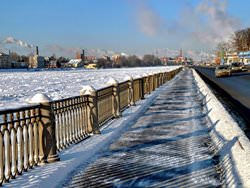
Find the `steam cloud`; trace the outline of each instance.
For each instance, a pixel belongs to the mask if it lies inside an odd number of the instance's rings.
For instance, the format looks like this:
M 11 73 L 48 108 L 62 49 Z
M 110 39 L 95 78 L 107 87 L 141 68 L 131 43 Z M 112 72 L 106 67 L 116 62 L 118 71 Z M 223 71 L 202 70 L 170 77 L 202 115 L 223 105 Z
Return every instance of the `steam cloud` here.
M 46 47 L 48 48 L 47 49 L 51 52 L 54 53 L 58 53 L 62 55 L 62 54 L 71 56 L 76 54 L 77 51 L 80 51 L 80 48 L 62 47 L 64 46 L 56 45 L 50 45 Z
M 156 36 L 159 37 L 164 37 L 164 39 L 169 41 L 174 40 L 182 44 L 182 47 L 193 48 L 199 48 L 201 47 L 210 49 L 214 47 L 218 42 L 228 40 L 235 30 L 239 29 L 240 25 L 240 21 L 236 18 L 228 14 L 227 10 L 228 6 L 228 0 L 201 0 L 200 3 L 195 6 L 193 6 L 187 3 L 184 7 L 180 12 L 178 19 L 178 21 L 168 20 L 162 17 L 145 1 L 140 0 L 136 0 L 133 4 L 135 8 L 135 13 L 137 20 L 137 25 L 140 30 L 146 35 L 152 37 Z
M 214 43 L 216 44 L 222 40 L 227 41 L 234 32 L 240 25 L 240 21 L 233 17 L 227 13 L 227 9 L 228 1 L 226 0 L 213 0 L 211 1 L 205 0 L 197 6 L 195 11 L 199 18 L 202 16 L 206 17 L 207 21 L 208 22 L 203 22 L 200 18 L 199 24 L 200 24 L 200 28 L 196 31 L 193 32 L 193 36 L 198 38 L 201 42 L 206 43 L 210 43 L 210 44 Z M 202 25 L 203 28 L 201 28 Z
M 33 48 L 34 46 L 35 45 L 28 44 L 28 43 L 21 40 L 15 39 L 16 38 L 9 36 L 11 37 L 8 37 L 2 41 L 2 44 L 14 44 L 22 47 L 29 48 Z
M 68 47 L 64 47 L 60 45 L 50 45 L 46 47 L 50 52 L 55 53 L 61 55 L 66 55 L 70 57 L 75 57 L 76 53 L 80 51 L 80 53 L 82 49 L 80 48 Z M 103 55 L 111 56 L 115 54 L 115 52 L 111 50 L 99 49 L 85 49 L 85 51 L 86 55 L 100 57 L 105 56 Z
M 137 8 L 136 12 L 137 16 L 137 23 L 142 32 L 146 34 L 146 35 L 153 36 L 157 35 L 160 30 L 161 30 L 161 26 L 164 22 L 159 15 L 150 8 L 147 4 L 143 3 L 143 1 L 137 1 L 136 4 Z

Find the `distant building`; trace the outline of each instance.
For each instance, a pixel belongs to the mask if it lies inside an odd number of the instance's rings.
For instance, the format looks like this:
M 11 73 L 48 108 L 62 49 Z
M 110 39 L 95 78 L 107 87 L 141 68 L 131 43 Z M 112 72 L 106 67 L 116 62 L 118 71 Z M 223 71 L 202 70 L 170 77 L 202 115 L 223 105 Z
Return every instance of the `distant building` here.
M 116 54 L 111 57 L 111 58 L 115 64 L 118 64 L 122 58 L 123 57 L 119 54 Z
M 75 67 L 73 68 L 83 67 L 84 65 L 83 61 L 81 60 L 83 59 L 72 59 L 67 63 L 67 67 Z
M 29 59 L 29 68 L 44 68 L 45 66 L 45 61 L 44 57 L 36 55 L 32 56 L 30 56 Z
M 17 61 L 19 62 L 12 61 L 11 64 L 12 68 L 28 68 L 28 66 L 27 62 L 21 62 Z
M 245 64 L 250 64 L 250 51 L 245 51 L 247 52 L 239 52 L 238 57 L 239 55 L 240 62 L 244 63 Z
M 76 59 L 81 59 L 81 52 L 77 51 L 76 54 Z
M 89 61 L 93 61 L 97 60 L 96 56 L 85 56 L 85 60 Z
M 83 49 L 82 52 L 79 52 L 79 50 L 76 54 L 76 59 L 81 59 L 84 63 L 85 59 L 85 52 Z
M 167 65 L 169 58 L 167 57 L 161 57 L 160 59 L 163 65 Z
M 0 68 L 12 68 L 10 59 L 9 55 L 4 53 L 0 52 Z
M 180 49 L 180 53 L 178 57 L 177 55 L 175 62 L 176 60 L 176 63 L 181 64 L 179 63 L 184 63 L 185 61 L 185 57 L 183 57 L 183 53 L 182 49 Z
M 58 68 L 58 65 L 57 60 L 49 60 L 48 63 L 47 68 Z
M 26 56 L 25 58 L 20 56 L 16 56 L 16 58 L 12 58 L 12 55 L 12 53 L 6 54 L 1 52 L 0 53 L 0 68 L 10 69 L 13 68 L 27 68 L 28 66 L 28 62 L 27 64 Z M 10 56 L 9 54 L 10 54 L 11 54 Z
M 29 59 L 29 68 L 44 68 L 45 66 L 45 58 L 43 56 L 39 56 L 38 46 L 37 48 L 36 46 L 36 55 L 30 56 Z
M 234 62 L 239 62 L 240 60 L 240 59 L 237 52 L 226 52 L 224 56 L 224 63 L 226 64 L 230 64 Z
M 111 60 L 110 56 L 108 56 L 104 55 L 103 57 L 102 55 L 102 58 L 108 61 L 112 61 Z
M 128 57 L 129 56 L 125 53 L 121 53 L 119 54 L 114 54 L 111 58 L 114 63 L 117 64 L 121 63 L 121 61 L 124 57 Z

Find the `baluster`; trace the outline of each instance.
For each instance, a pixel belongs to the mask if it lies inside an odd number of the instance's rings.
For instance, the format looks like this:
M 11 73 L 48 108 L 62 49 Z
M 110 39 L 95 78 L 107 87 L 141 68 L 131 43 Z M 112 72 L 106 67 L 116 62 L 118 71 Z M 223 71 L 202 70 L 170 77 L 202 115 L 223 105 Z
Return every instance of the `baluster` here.
M 63 117 L 64 119 L 63 110 L 63 102 L 59 102 L 58 105 L 59 109 L 60 107 L 59 111 L 59 115 L 60 121 L 58 122 L 60 122 L 59 126 L 59 130 L 60 144 L 60 150 L 62 150 L 64 146 L 64 139 L 63 132 L 64 124 Z
M 67 140 L 67 136 L 66 132 L 67 128 L 66 130 L 67 126 L 66 128 L 67 121 L 66 116 L 67 113 L 66 108 L 66 101 L 63 101 L 62 104 L 62 109 L 61 113 L 62 111 L 63 124 L 62 128 L 63 142 L 63 148 L 66 148 L 67 144 L 66 145 Z
M 73 99 L 72 114 L 73 126 L 74 124 L 73 128 L 74 132 L 73 136 L 74 134 L 74 143 L 77 143 L 78 142 L 78 138 L 77 133 L 78 135 L 77 128 L 78 124 L 77 109 L 77 104 L 76 99 Z
M 70 125 L 70 112 L 69 101 L 67 101 L 69 100 L 65 101 L 66 107 L 65 109 L 66 113 L 65 112 L 66 116 L 66 128 L 67 142 L 66 141 L 68 147 L 70 144 L 70 130 L 71 132 Z
M 4 118 L 4 126 L 2 127 L 3 129 L 4 135 L 3 139 L 4 138 L 4 167 L 4 172 L 5 180 L 8 182 L 11 176 L 11 161 L 10 156 L 11 158 L 10 153 L 10 133 L 7 127 L 7 116 L 5 113 Z
M 81 122 L 80 117 L 80 101 L 79 99 L 81 98 L 76 98 L 75 101 L 75 105 L 76 107 L 75 112 L 76 126 L 76 130 L 75 128 L 76 132 L 76 137 L 78 142 L 81 141 L 80 132 L 80 120 Z
M 66 101 L 65 101 L 63 102 L 62 103 L 63 111 L 62 109 L 63 117 L 63 141 L 64 139 L 63 143 L 64 141 L 63 145 L 65 149 L 67 146 L 67 112 L 66 105 Z
M 28 169 L 28 164 L 29 162 L 28 151 L 29 146 L 28 142 L 29 144 L 28 137 L 28 131 L 26 119 L 26 112 L 27 111 L 23 112 L 22 117 L 23 118 L 25 122 L 23 126 L 23 135 L 24 151 L 24 171 L 27 171 Z
M 34 144 L 33 130 L 33 126 L 35 121 L 34 114 L 34 110 L 28 110 L 28 123 L 27 121 L 28 126 L 28 130 L 29 144 L 29 167 L 31 167 L 31 169 L 34 165 L 34 152 L 33 154 Z
M 55 111 L 55 120 L 56 118 L 55 126 L 56 142 L 57 150 L 59 150 L 60 146 L 60 133 L 59 135 L 60 131 L 59 129 L 60 127 L 60 118 L 59 107 L 59 103 L 54 103 L 53 108 L 57 109 Z
M 65 147 L 69 146 L 68 145 L 69 136 L 67 135 L 69 134 L 68 129 L 68 109 L 67 104 L 68 104 L 67 100 L 65 101 L 64 102 L 64 110 L 65 122 L 64 126 L 65 124 L 65 131 L 64 129 L 65 133 L 64 131 L 65 137 Z
M 74 115 L 75 108 L 74 103 L 74 99 L 71 99 L 70 102 L 70 110 L 71 108 L 70 113 L 70 117 L 71 133 L 71 143 L 76 143 L 76 139 L 75 126 L 76 125 L 75 118 L 75 113 Z
M 76 139 L 75 126 L 75 119 L 74 115 L 75 117 L 74 110 L 75 108 L 74 103 L 74 99 L 70 99 L 70 122 L 71 128 L 70 126 L 71 130 L 71 135 L 70 133 L 71 137 L 71 143 L 76 143 Z
M 18 157 L 18 162 L 17 166 L 18 174 L 22 174 L 23 168 L 23 131 L 22 126 L 23 128 L 24 121 L 22 120 L 20 120 L 20 112 L 18 112 L 17 115 L 17 148 L 18 154 L 17 159 Z M 23 119 L 22 116 L 23 117 L 22 113 L 24 112 L 21 112 L 21 117 L 21 119 Z M 20 126 L 19 123 L 19 122 L 21 122 Z
M 71 100 L 68 100 L 68 106 L 67 110 L 68 114 L 68 143 L 69 145 L 73 143 L 72 140 L 73 142 L 72 137 L 72 133 L 73 135 L 72 128 L 72 122 L 71 107 Z
M 11 177 L 14 178 L 15 178 L 15 177 L 17 173 L 17 151 L 16 147 L 17 149 L 16 138 L 16 125 L 14 128 L 14 117 L 13 113 L 11 114 L 10 115 L 10 121 L 11 119 L 10 126 L 10 131 L 11 147 Z
M 82 131 L 81 127 L 82 123 L 82 109 L 81 111 L 82 106 L 80 105 L 82 105 L 81 101 L 81 97 L 80 97 L 76 100 L 78 100 L 78 136 L 79 140 L 82 140 Z
M 40 121 L 39 112 L 39 108 L 38 108 L 34 110 L 34 121 L 35 121 L 33 125 L 34 128 L 33 129 L 34 139 L 33 137 L 34 143 L 34 161 L 35 165 L 37 165 L 39 161 L 39 139 L 38 122 Z
M 58 120 L 58 113 L 57 104 L 56 103 L 52 103 L 51 106 L 51 108 L 54 110 L 52 110 L 54 115 L 55 121 L 55 135 L 56 147 L 58 151 L 58 139 L 59 141 L 58 134 L 58 123 L 59 125 Z
M 88 120 L 90 116 L 89 112 L 88 111 L 89 105 L 88 107 L 88 102 L 87 102 L 89 99 L 89 97 L 86 97 L 86 101 L 87 100 L 85 104 L 85 131 L 86 135 L 89 135 L 88 126 Z
M 1 126 L 0 137 L 0 182 L 1 186 L 4 180 L 4 145 L 3 136 L 2 131 L 3 133 L 3 126 Z M 6 123 L 6 120 L 4 120 L 5 115 L 2 116 L 4 122 L 5 121 Z
M 78 129 L 79 125 L 79 121 L 78 106 L 78 101 L 76 97 L 74 100 L 75 101 L 74 104 L 75 110 L 74 114 L 75 124 L 75 138 L 78 143 L 80 141 L 79 137 L 79 133 Z
M 72 131 L 73 143 L 77 143 L 77 137 L 76 133 L 77 135 L 76 128 L 76 123 L 77 125 L 76 116 L 76 108 L 75 99 L 72 99 L 72 104 L 71 102 L 72 107 L 70 108 L 72 108 L 71 112 L 72 126 Z
M 82 135 L 84 138 L 87 134 L 86 129 L 86 123 L 85 125 L 86 117 L 86 106 L 87 106 L 85 97 L 82 97 L 81 102 L 82 102 L 81 107 L 82 114 L 81 115 L 82 120 L 81 127 L 82 131 Z
M 2 132 L 0 132 L 0 184 L 1 186 L 4 180 L 4 159 L 3 155 L 4 153 L 3 138 Z
M 75 135 L 74 133 L 75 137 L 75 141 L 77 142 L 79 141 L 78 136 L 78 125 L 79 121 L 78 117 L 79 119 L 78 112 L 78 107 L 77 98 L 74 99 L 73 114 L 74 124 L 75 125 L 74 128 Z
M 74 103 L 73 110 L 74 108 L 73 112 L 74 126 L 75 124 L 74 129 L 74 135 L 75 139 L 74 137 L 76 143 L 79 142 L 78 135 L 78 122 L 79 124 L 78 113 L 77 109 L 78 107 L 77 98 L 72 99 L 74 100 Z
M 73 110 L 74 127 L 74 139 L 76 144 L 79 140 L 78 137 L 78 124 L 79 122 L 77 110 L 78 107 L 77 100 L 75 97 L 73 100 L 74 101 Z
M 87 104 L 86 103 L 86 99 L 83 95 L 82 97 L 81 102 L 81 110 L 82 112 L 81 116 L 82 120 L 81 126 L 82 132 L 82 136 L 85 137 L 87 135 L 85 122 L 86 120 L 86 110 L 87 112 L 86 108 Z
M 79 125 L 78 123 L 79 127 L 78 129 L 79 131 L 79 136 L 82 141 L 83 136 L 83 132 L 82 125 L 83 121 L 82 123 L 83 118 L 82 103 L 82 98 L 81 96 L 78 100 L 79 104 Z
M 85 115 L 86 113 L 86 109 L 85 111 L 86 105 L 85 97 L 82 96 L 81 99 L 81 136 L 84 138 L 86 136 L 86 132 L 85 125 L 86 115 Z

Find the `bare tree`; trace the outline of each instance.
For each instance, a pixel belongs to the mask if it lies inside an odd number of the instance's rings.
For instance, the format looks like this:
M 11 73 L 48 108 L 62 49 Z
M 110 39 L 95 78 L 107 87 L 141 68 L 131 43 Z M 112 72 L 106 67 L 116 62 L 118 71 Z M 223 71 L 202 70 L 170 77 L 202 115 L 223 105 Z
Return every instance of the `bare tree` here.
M 235 35 L 233 41 L 234 48 L 238 51 L 246 51 L 250 50 L 250 28 L 245 29 L 241 30 L 235 32 Z

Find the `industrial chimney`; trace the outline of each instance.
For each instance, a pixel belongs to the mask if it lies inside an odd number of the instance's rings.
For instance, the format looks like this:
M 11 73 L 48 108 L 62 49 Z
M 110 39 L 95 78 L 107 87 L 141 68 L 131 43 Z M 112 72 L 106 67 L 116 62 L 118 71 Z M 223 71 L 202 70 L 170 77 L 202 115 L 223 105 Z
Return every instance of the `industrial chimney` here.
M 36 47 L 36 54 L 38 57 L 39 54 L 39 50 L 37 45 Z
M 85 52 L 83 48 L 82 51 L 81 58 L 83 62 L 85 59 Z

